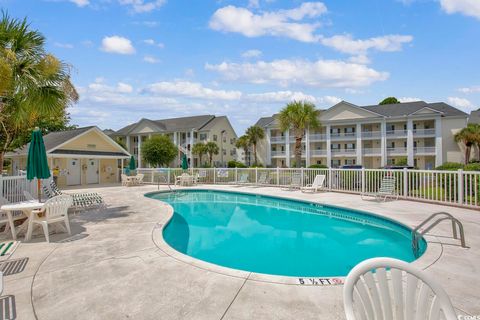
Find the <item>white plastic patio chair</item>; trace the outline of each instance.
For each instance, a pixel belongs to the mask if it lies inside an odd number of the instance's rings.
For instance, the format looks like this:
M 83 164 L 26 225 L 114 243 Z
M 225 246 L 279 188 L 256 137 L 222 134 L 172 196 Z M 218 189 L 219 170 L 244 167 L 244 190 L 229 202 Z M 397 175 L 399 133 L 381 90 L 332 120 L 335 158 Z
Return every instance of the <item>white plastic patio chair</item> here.
M 263 174 L 262 172 L 259 178 L 258 177 L 257 185 L 265 185 L 269 183 L 269 177 L 268 173 L 263 172 Z
M 322 189 L 325 181 L 326 176 L 324 175 L 316 175 L 312 184 L 309 184 L 304 187 L 301 188 L 301 191 L 304 192 L 317 192 Z
M 296 190 L 300 189 L 302 186 L 302 178 L 300 174 L 294 173 L 291 177 L 290 184 L 286 186 L 286 187 L 282 189 L 288 191 Z
M 65 223 L 68 234 L 70 235 L 71 231 L 68 216 L 68 210 L 73 204 L 73 198 L 69 195 L 60 195 L 54 197 L 47 200 L 41 210 L 37 212 L 32 212 L 32 216 L 30 217 L 29 222 L 27 234 L 27 239 L 30 239 L 34 224 L 39 224 L 42 226 L 46 240 L 49 242 L 49 236 L 48 225 L 54 223 L 61 222 Z M 39 216 L 40 212 L 45 214 L 43 216 Z
M 390 258 L 374 258 L 362 262 L 351 270 L 346 279 L 343 292 L 345 309 L 347 320 L 421 320 L 425 319 L 434 320 L 444 319 L 449 320 L 457 320 L 456 314 L 448 296 L 441 286 L 435 279 L 425 272 L 404 261 Z
M 361 193 L 361 197 L 363 201 L 365 197 L 372 197 L 376 199 L 377 201 L 382 199 L 382 197 L 385 202 L 388 197 L 392 198 L 396 198 L 398 200 L 399 194 L 395 191 L 396 187 L 396 180 L 394 176 L 384 176 L 382 179 L 380 187 L 378 191 L 376 192 L 371 192 Z
M 136 176 L 135 183 L 139 185 L 141 185 L 143 183 L 144 175 L 145 174 L 137 174 Z
M 121 174 L 121 180 L 122 186 L 127 186 L 129 185 L 129 181 L 126 174 Z

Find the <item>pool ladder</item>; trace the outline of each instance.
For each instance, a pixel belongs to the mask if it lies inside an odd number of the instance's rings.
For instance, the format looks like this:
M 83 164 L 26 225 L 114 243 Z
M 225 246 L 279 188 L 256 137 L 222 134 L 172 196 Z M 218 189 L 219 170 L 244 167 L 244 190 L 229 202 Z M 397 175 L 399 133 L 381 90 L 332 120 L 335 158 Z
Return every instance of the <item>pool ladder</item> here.
M 161 178 L 163 178 L 163 180 L 167 186 L 169 188 L 170 192 L 176 193 L 176 189 L 172 189 L 172 188 L 168 180 L 165 176 L 159 176 L 157 180 L 157 190 L 159 190 L 161 182 Z
M 457 228 L 460 235 L 460 240 L 462 248 L 466 248 L 466 244 L 465 240 L 464 229 L 462 223 L 458 219 L 454 217 L 450 214 L 446 212 L 438 212 L 431 215 L 415 228 L 412 232 L 412 248 L 415 256 L 418 257 L 419 253 L 419 239 L 429 231 L 441 222 L 445 220 L 450 220 L 452 224 L 452 234 L 454 239 L 458 239 Z M 432 223 L 427 226 L 435 217 L 436 218 Z M 420 231 L 421 228 L 425 228 L 424 229 Z

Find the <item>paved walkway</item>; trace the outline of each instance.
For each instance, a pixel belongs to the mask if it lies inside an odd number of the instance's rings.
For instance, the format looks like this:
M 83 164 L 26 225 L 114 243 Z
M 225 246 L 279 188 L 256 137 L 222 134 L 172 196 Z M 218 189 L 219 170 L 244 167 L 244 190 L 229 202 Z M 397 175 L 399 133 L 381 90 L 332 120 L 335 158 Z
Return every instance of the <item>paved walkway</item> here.
M 193 265 L 170 255 L 158 246 L 159 222 L 166 218 L 169 207 L 156 200 L 145 198 L 143 193 L 156 190 L 156 186 L 99 188 L 95 190 L 103 195 L 109 206 L 106 210 L 81 213 L 71 218 L 72 236 L 61 234 L 51 236 L 52 243 L 45 243 L 44 238 L 39 236 L 28 243 L 21 243 L 10 260 L 25 264 L 25 269 L 5 277 L 5 288 L 2 298 L 15 304 L 17 319 L 188 319 L 344 319 L 342 286 L 323 287 L 279 284 L 261 281 L 244 272 L 242 276 L 220 273 Z M 256 188 L 242 187 L 235 190 L 306 199 L 369 211 L 395 218 L 410 226 L 414 226 L 433 212 L 447 211 L 459 218 L 465 227 L 468 249 L 464 249 L 450 239 L 449 223 L 442 225 L 430 239 L 432 251 L 415 263 L 433 274 L 444 286 L 459 314 L 480 315 L 480 212 L 471 210 L 405 201 L 378 203 L 360 200 L 360 196 L 331 193 L 310 195 L 270 188 Z

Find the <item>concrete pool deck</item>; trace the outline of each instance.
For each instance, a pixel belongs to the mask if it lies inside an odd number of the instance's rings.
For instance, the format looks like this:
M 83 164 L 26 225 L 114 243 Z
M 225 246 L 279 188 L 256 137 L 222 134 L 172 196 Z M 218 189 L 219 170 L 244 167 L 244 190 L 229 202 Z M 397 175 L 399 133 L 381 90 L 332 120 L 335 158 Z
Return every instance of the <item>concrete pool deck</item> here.
M 71 216 L 72 235 L 56 234 L 51 236 L 51 243 L 46 243 L 43 236 L 34 237 L 30 242 L 22 242 L 6 263 L 21 263 L 25 266 L 4 277 L 4 290 L 1 299 L 15 305 L 16 319 L 294 319 L 344 319 L 342 292 L 343 286 L 307 286 L 296 283 L 286 284 L 264 281 L 246 272 L 217 272 L 223 269 L 192 263 L 164 248 L 159 237 L 162 222 L 167 220 L 170 207 L 157 200 L 145 198 L 144 193 L 158 190 L 156 186 L 124 187 L 95 188 L 105 198 L 108 208 L 98 211 L 88 211 Z M 463 223 L 468 248 L 461 248 L 458 240 L 451 239 L 451 226 L 447 221 L 438 226 L 428 238 L 432 249 L 414 263 L 435 276 L 448 293 L 458 313 L 462 315 L 480 315 L 480 211 L 400 200 L 382 203 L 361 200 L 360 196 L 337 193 L 306 194 L 272 188 L 237 187 L 208 185 L 197 188 L 230 190 L 288 197 L 342 206 L 371 212 L 393 218 L 413 228 L 432 213 L 442 211 L 451 213 Z

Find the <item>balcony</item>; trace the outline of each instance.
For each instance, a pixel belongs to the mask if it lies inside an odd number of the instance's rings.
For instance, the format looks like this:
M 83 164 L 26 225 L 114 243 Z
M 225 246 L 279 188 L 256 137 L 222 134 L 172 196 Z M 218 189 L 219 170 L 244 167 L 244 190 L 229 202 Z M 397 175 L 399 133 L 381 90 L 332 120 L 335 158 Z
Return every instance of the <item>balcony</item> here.
M 381 155 L 381 148 L 364 148 L 362 151 L 363 155 L 366 156 L 377 156 Z
M 397 147 L 395 148 L 387 148 L 387 155 L 406 155 L 407 153 L 407 148 L 403 147 Z
M 434 147 L 415 147 L 414 150 L 414 154 L 436 155 L 435 154 L 436 152 L 436 148 Z
M 339 132 L 341 133 L 332 133 L 330 134 L 331 140 L 352 140 L 356 139 L 356 134 L 355 132 L 351 132 L 345 133 Z
M 324 141 L 326 140 L 326 134 L 310 134 L 309 138 L 311 142 Z
M 356 154 L 356 149 L 333 149 L 331 150 L 332 156 L 355 156 Z
M 363 131 L 361 135 L 363 139 L 380 139 L 381 137 L 381 131 Z
M 327 155 L 327 151 L 325 150 L 311 150 L 311 156 L 314 157 L 325 157 Z
M 436 135 L 434 127 L 433 129 L 417 129 L 413 130 L 413 136 L 416 137 L 431 137 Z
M 285 143 L 285 137 L 283 136 L 272 136 L 270 139 L 271 143 Z
M 286 154 L 285 151 L 271 151 L 271 156 L 274 157 L 285 157 Z
M 387 138 L 406 138 L 407 136 L 407 130 L 390 130 L 386 131 Z

